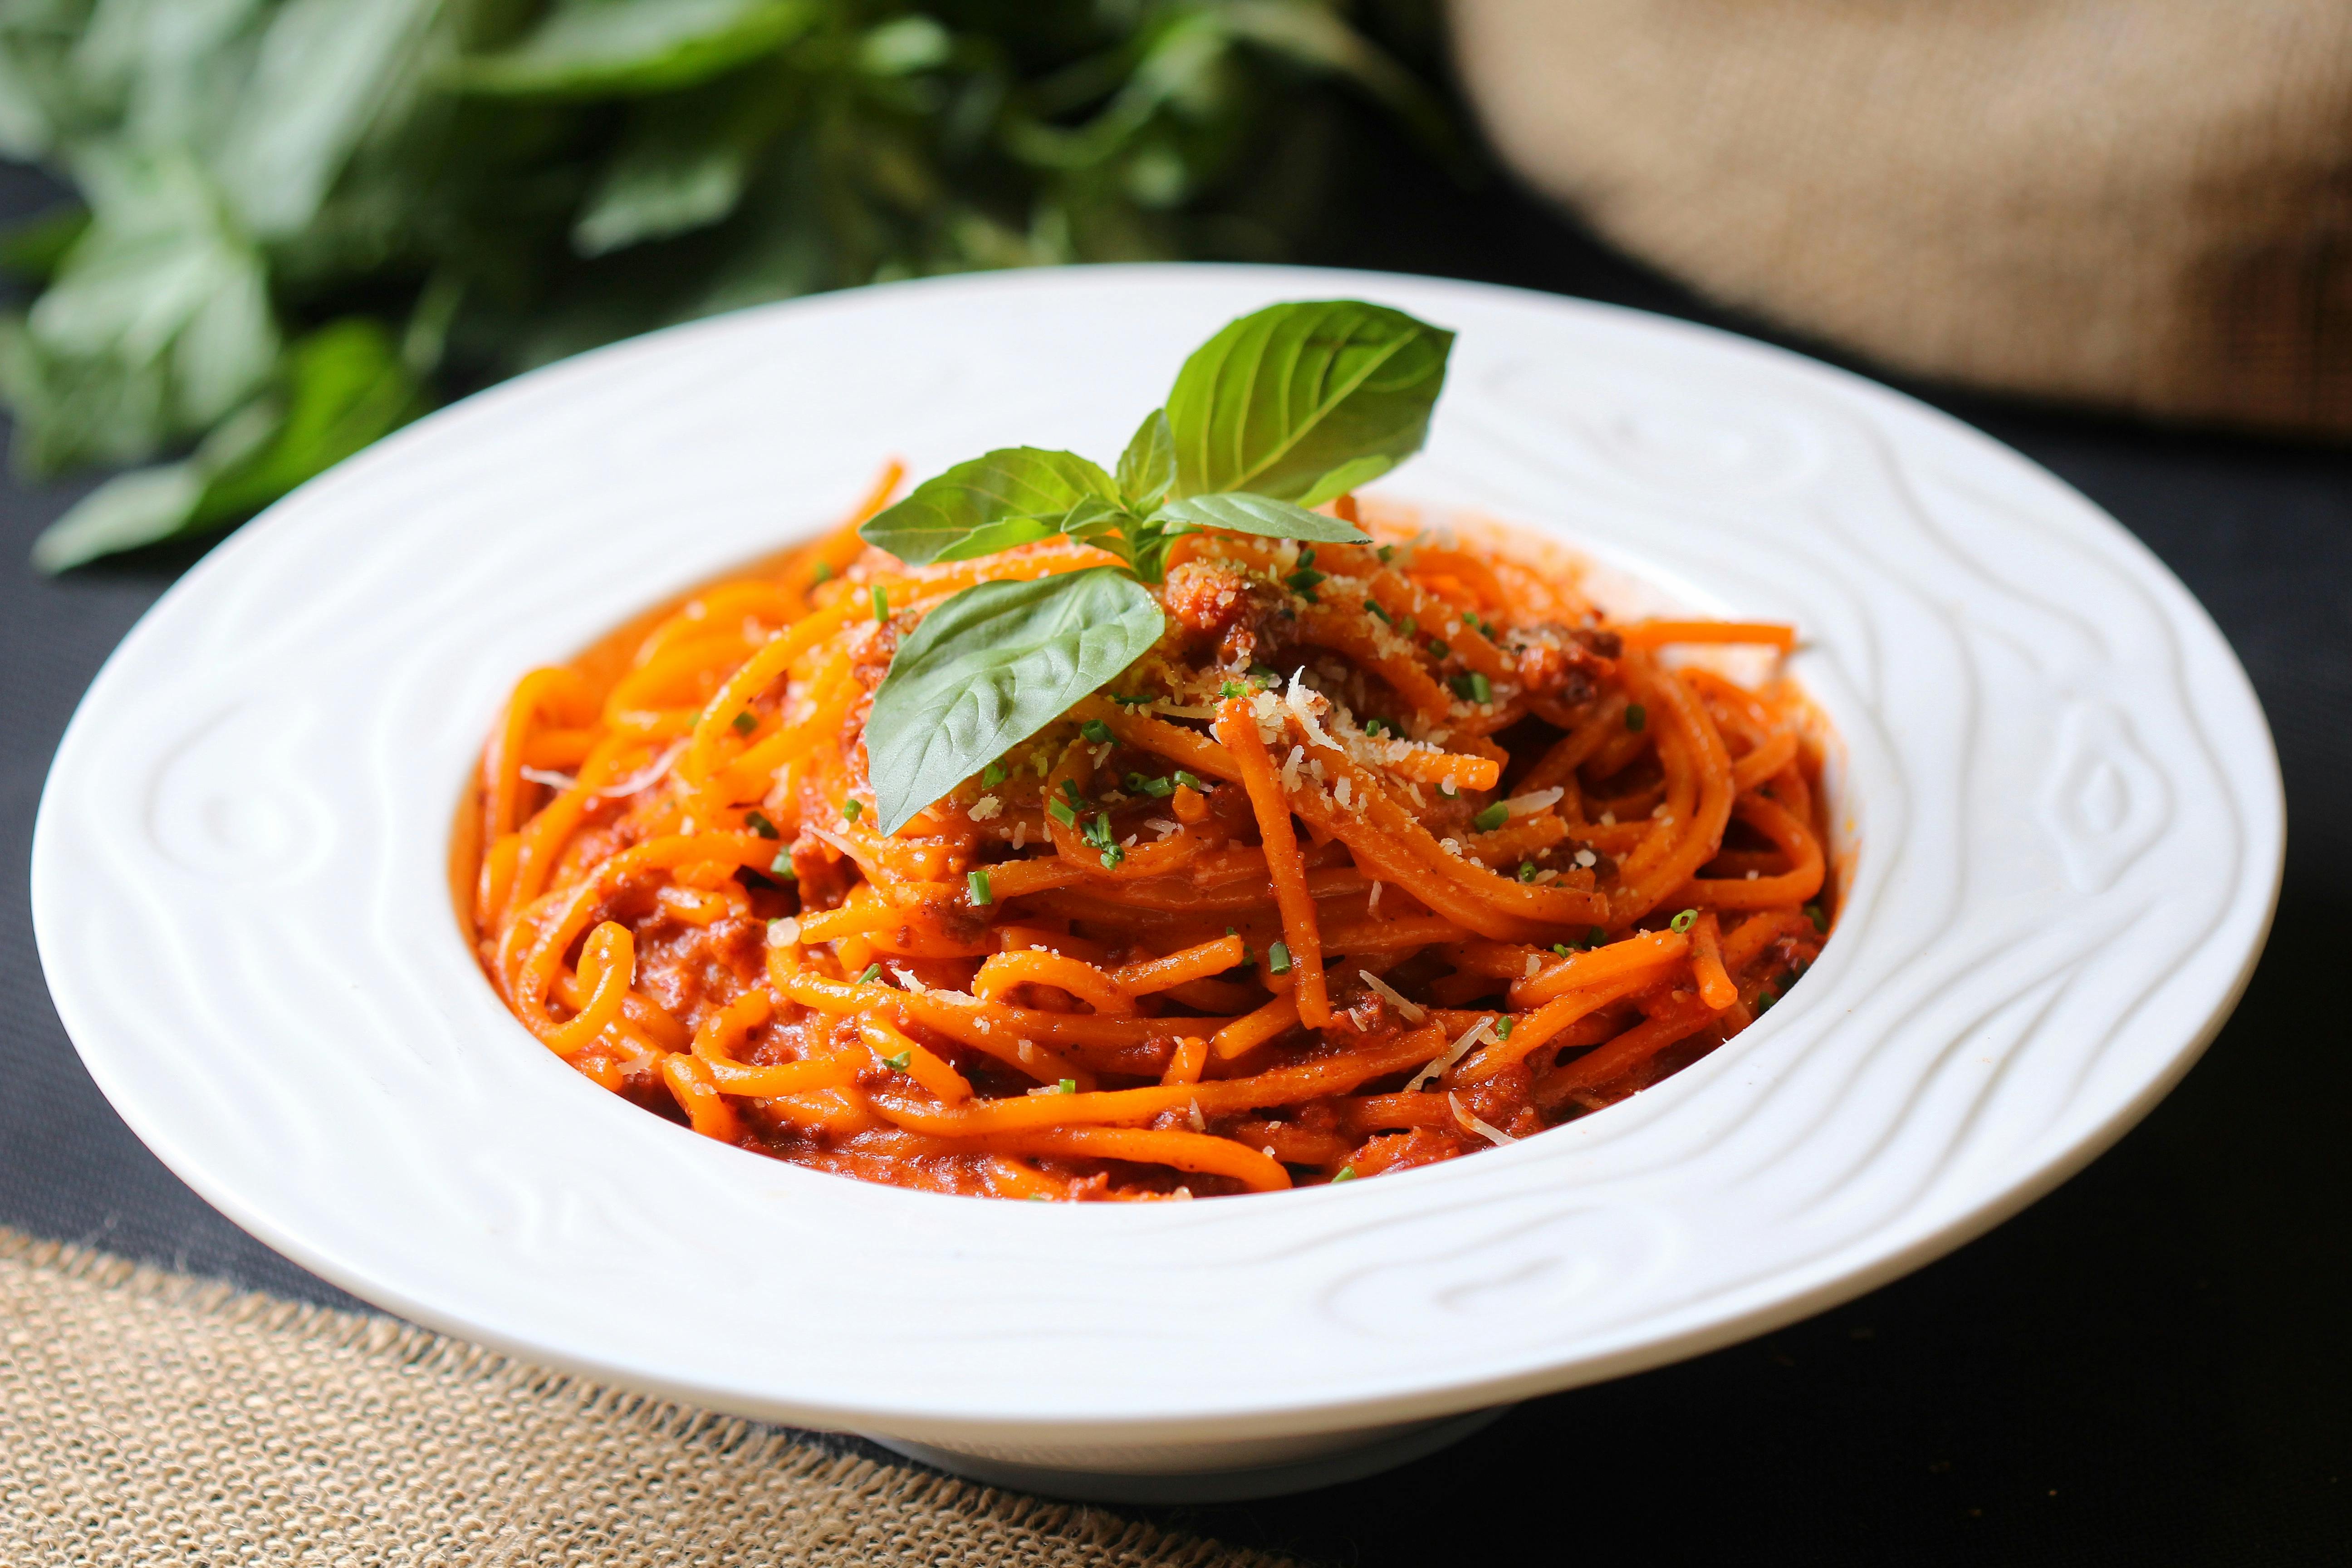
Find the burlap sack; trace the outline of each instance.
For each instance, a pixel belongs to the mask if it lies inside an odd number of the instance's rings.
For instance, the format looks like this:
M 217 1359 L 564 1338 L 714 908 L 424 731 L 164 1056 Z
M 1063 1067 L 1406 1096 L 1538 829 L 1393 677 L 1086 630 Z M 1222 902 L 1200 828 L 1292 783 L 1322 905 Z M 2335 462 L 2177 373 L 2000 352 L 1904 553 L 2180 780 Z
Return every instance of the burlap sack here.
M 1918 376 L 2180 418 L 2336 436 L 2352 431 L 2352 4 L 2345 0 L 1451 0 L 1460 68 L 1495 143 L 1532 184 L 1570 205 L 1613 241 L 1717 299 Z

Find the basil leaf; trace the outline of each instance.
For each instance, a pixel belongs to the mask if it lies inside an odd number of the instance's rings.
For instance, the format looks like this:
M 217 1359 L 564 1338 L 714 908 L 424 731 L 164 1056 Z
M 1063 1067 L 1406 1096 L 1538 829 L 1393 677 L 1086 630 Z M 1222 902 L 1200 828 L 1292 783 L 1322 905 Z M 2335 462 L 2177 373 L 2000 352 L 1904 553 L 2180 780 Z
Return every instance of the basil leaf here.
M 1171 427 L 1165 408 L 1156 410 L 1142 422 L 1119 459 L 1116 472 L 1117 484 L 1130 506 L 1147 511 L 1165 498 L 1176 480 L 1176 464 Z
M 1058 721 L 1071 705 L 1116 677 L 1152 647 L 1164 631 L 1163 613 L 1150 593 L 1118 567 L 1100 567 L 1025 582 L 993 582 L 969 588 L 933 609 L 899 647 L 870 709 L 864 737 L 883 832 L 890 834 L 1004 751 Z
M 1345 521 L 1309 510 L 1292 502 L 1247 492 L 1196 496 L 1171 502 L 1154 514 L 1154 522 L 1215 528 L 1263 536 L 1322 542 L 1371 543 L 1370 537 Z
M 1174 493 L 1182 498 L 1238 489 L 1293 501 L 1327 500 L 1372 475 L 1369 461 L 1385 459 L 1380 471 L 1421 449 L 1454 335 L 1396 310 L 1359 301 L 1335 300 L 1279 304 L 1231 322 L 1185 362 L 1167 405 L 1178 460 Z
M 984 526 L 1015 519 L 1057 520 L 1085 501 L 1117 501 L 1117 486 L 1097 465 L 1068 452 L 1018 447 L 997 450 L 950 468 L 919 486 L 907 498 L 864 524 L 859 536 L 914 566 L 965 555 L 950 554 Z
M 983 524 L 940 551 L 932 558 L 934 562 L 950 562 L 977 558 L 1045 539 L 1060 531 L 1053 521 L 1021 516 Z

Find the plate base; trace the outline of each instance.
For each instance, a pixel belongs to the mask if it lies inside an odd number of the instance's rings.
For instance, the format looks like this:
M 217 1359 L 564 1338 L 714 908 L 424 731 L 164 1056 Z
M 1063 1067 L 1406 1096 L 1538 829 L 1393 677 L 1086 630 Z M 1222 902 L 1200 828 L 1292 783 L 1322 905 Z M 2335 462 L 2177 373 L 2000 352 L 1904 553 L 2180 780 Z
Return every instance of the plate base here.
M 993 1486 L 1077 1501 L 1148 1504 L 1181 1504 L 1237 1501 L 1285 1495 L 1363 1479 L 1426 1457 L 1483 1430 L 1514 1406 L 1501 1405 L 1423 1425 L 1361 1445 L 1297 1461 L 1239 1468 L 1167 1474 L 1102 1472 L 1014 1463 L 922 1444 L 873 1436 L 866 1439 L 898 1454 L 947 1472 Z

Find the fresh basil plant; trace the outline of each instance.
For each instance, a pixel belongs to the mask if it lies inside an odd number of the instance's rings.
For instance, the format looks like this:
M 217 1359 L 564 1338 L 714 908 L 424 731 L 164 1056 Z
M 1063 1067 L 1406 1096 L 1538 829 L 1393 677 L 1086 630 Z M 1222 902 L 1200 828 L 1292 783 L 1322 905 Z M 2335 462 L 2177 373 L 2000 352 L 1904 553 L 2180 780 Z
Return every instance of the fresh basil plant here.
M 1003 752 L 1042 731 L 1150 649 L 1165 630 L 1160 604 L 1145 584 L 1161 581 L 1171 542 L 1204 528 L 1315 542 L 1370 543 L 1354 524 L 1308 510 L 1384 473 L 1423 445 L 1454 335 L 1394 310 L 1350 300 L 1278 304 L 1232 322 L 1185 361 L 1164 407 L 1147 416 L 1111 472 L 1076 453 L 1006 447 L 947 469 L 864 525 L 861 537 L 913 565 L 972 558 L 1063 534 L 1101 547 L 1123 563 L 1029 581 L 983 583 L 934 608 L 900 646 L 871 707 L 864 738 L 883 832 L 892 833 Z

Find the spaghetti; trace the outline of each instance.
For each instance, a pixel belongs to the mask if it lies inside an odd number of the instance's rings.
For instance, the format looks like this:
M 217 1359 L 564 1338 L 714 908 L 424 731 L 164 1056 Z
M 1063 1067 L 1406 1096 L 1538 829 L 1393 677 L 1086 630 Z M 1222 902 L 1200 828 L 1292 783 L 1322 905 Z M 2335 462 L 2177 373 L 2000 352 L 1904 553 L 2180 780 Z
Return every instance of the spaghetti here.
M 1752 689 L 1661 651 L 1706 641 L 1790 647 L 1790 627 L 1681 620 L 1611 625 L 1557 568 L 1414 533 L 1404 516 L 1361 520 L 1380 544 L 1315 547 L 1207 530 L 1176 540 L 1157 588 L 1168 633 L 1123 676 L 885 837 L 866 774 L 865 715 L 899 641 L 947 595 L 975 584 L 1079 571 L 1111 557 L 1065 538 L 954 563 L 910 568 L 855 533 L 897 486 L 895 467 L 849 527 L 624 628 L 571 664 L 525 676 L 489 741 L 458 839 L 457 871 L 484 968 L 517 1017 L 578 1073 L 703 1135 L 836 1173 L 937 1191 L 1032 1199 L 1195 1197 L 1366 1177 L 1512 1142 L 1616 1101 L 1706 1054 L 1768 1008 L 1820 952 L 1832 911 L 1818 742 L 1803 703 L 1778 679 Z

